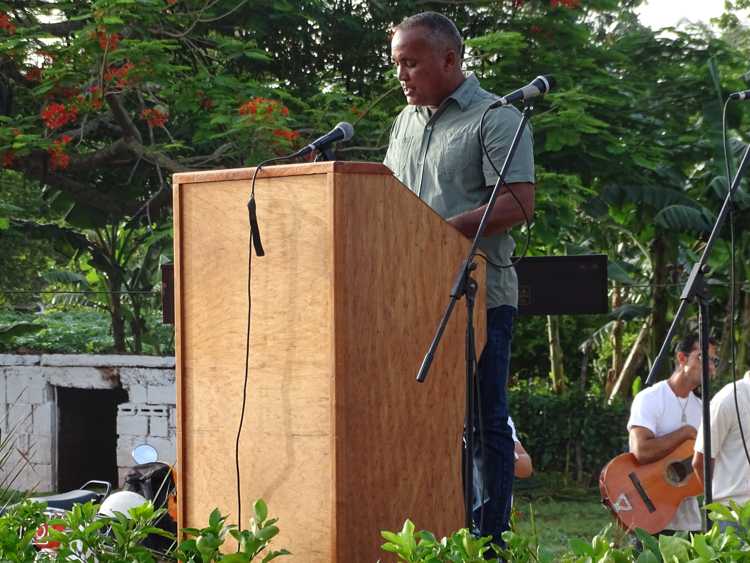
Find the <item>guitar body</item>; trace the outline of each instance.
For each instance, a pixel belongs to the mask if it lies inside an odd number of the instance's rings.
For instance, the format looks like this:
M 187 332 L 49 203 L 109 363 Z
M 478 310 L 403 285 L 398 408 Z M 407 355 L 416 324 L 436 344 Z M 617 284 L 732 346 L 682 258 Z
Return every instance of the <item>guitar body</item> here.
M 603 502 L 612 512 L 619 524 L 629 532 L 639 527 L 652 534 L 664 529 L 674 516 L 681 502 L 688 497 L 700 495 L 704 489 L 692 469 L 691 462 L 693 452 L 694 440 L 687 440 L 669 454 L 660 460 L 647 464 L 639 465 L 632 453 L 621 454 L 609 462 L 603 469 L 600 475 L 600 490 Z

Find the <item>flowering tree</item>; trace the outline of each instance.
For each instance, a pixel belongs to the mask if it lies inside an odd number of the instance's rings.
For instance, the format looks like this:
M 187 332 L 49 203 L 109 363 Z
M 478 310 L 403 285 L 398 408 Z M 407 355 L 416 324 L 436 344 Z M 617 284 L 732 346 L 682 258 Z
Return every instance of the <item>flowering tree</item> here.
M 253 72 L 252 62 L 268 62 L 269 55 L 250 40 L 234 40 L 235 28 L 220 25 L 231 13 L 235 2 L 164 0 L 101 0 L 83 3 L 63 0 L 0 2 L 0 162 L 6 187 L 19 177 L 40 187 L 56 221 L 20 220 L 0 225 L 52 243 L 64 255 L 75 260 L 74 270 L 87 272 L 88 281 L 106 288 L 107 298 L 103 304 L 111 313 L 115 348 L 124 352 L 127 321 L 136 337 L 134 349 L 141 348 L 137 336 L 145 330 L 137 291 L 153 290 L 158 266 L 148 245 L 155 244 L 167 255 L 170 251 L 162 236 L 154 236 L 169 217 L 170 175 L 178 171 L 244 165 L 292 149 L 298 135 L 289 104 L 303 111 L 303 104 L 282 89 L 260 83 L 265 76 Z M 148 263 L 152 271 L 147 274 L 142 269 Z

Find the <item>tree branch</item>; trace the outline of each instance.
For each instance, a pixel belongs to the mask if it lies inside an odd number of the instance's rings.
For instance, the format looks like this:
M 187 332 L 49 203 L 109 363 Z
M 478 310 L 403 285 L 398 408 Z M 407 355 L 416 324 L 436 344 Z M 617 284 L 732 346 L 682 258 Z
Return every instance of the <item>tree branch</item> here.
M 142 138 L 140 132 L 137 128 L 125 109 L 121 103 L 119 95 L 112 93 L 107 93 L 105 98 L 116 121 L 119 124 L 123 131 L 125 139 L 134 139 L 138 141 L 138 143 L 142 143 Z

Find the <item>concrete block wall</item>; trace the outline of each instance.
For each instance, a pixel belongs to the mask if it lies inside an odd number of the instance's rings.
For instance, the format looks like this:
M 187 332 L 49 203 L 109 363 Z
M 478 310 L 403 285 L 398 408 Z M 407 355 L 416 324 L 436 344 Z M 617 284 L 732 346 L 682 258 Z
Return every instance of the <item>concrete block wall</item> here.
M 83 389 L 109 389 L 122 388 L 127 392 L 128 402 L 119 405 L 117 416 L 117 458 L 120 483 L 134 463 L 131 456 L 132 447 L 145 443 L 151 444 L 158 451 L 160 459 L 173 464 L 176 460 L 176 406 L 174 357 L 162 357 L 114 355 L 16 355 L 0 354 L 0 443 L 7 439 L 11 455 L 0 469 L 0 487 L 4 478 L 14 477 L 12 488 L 42 491 L 53 490 L 57 481 L 55 472 L 57 417 L 57 406 L 55 402 L 55 387 L 69 387 Z

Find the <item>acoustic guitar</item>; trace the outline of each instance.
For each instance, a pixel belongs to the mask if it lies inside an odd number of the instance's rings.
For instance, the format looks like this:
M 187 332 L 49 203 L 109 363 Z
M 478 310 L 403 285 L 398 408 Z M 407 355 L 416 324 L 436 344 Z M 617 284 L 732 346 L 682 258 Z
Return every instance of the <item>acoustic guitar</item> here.
M 602 470 L 599 481 L 602 503 L 609 508 L 620 525 L 629 531 L 639 527 L 652 534 L 662 531 L 674 516 L 682 500 L 688 497 L 700 495 L 703 490 L 702 486 L 692 468 L 693 447 L 695 441 L 691 439 L 684 442 L 669 454 L 660 460 L 642 465 L 637 462 L 634 455 L 630 453 L 621 454 L 609 462 Z

